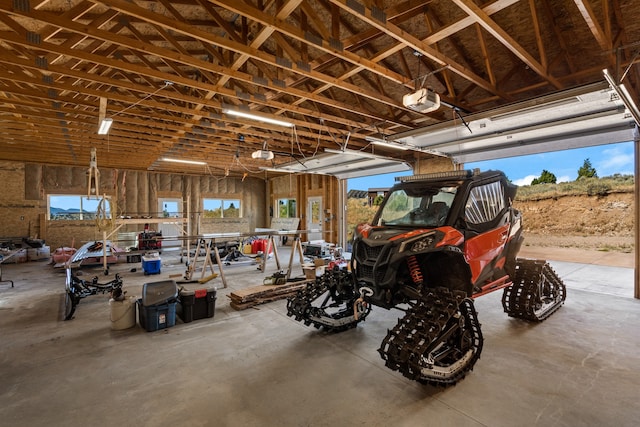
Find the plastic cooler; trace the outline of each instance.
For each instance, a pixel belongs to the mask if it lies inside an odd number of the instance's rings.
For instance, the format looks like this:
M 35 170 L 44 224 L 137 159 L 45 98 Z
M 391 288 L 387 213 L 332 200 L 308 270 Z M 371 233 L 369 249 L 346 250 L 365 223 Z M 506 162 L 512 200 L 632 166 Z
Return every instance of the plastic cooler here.
M 156 256 L 142 256 L 142 267 L 145 275 L 156 274 L 161 274 L 161 261 L 160 257 Z
M 177 313 L 180 318 L 184 323 L 188 323 L 194 320 L 213 317 L 215 313 L 215 304 L 217 292 L 217 288 L 213 287 L 212 288 L 192 290 L 181 289 L 179 293 L 179 301 Z
M 162 280 L 164 281 L 151 282 L 143 284 L 142 297 L 137 301 L 140 325 L 149 332 L 170 327 L 175 325 L 176 315 L 176 304 L 178 293 L 177 284 L 172 280 Z

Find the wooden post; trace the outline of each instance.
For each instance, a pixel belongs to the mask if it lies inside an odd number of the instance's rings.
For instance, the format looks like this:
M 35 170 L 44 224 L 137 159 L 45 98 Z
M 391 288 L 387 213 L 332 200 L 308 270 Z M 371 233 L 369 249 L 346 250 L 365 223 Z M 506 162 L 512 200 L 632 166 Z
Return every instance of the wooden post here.
M 634 253 L 635 257 L 634 280 L 634 298 L 640 299 L 640 229 L 639 231 L 640 223 L 640 186 L 637 179 L 640 177 L 640 166 L 639 162 L 640 148 L 640 138 L 636 137 L 634 141 L 634 172 L 635 176 L 634 193 L 635 206 L 634 207 L 634 234 L 635 242 Z

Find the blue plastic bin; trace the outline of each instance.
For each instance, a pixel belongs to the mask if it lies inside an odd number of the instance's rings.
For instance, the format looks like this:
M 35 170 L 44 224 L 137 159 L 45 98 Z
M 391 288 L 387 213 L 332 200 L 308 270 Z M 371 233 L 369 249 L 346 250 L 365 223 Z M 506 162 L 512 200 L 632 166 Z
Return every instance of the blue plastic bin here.
M 137 299 L 137 305 L 140 325 L 148 332 L 152 332 L 161 329 L 165 329 L 175 325 L 176 317 L 176 302 L 172 302 L 164 304 L 148 306 L 144 306 L 142 303 L 142 299 Z

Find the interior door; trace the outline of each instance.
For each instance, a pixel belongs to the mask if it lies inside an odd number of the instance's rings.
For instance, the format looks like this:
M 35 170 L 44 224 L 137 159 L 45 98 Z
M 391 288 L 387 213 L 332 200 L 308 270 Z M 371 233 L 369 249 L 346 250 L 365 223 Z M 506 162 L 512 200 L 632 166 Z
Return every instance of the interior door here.
M 322 229 L 323 229 L 322 212 L 323 212 L 322 205 L 322 196 L 317 197 L 309 197 L 307 200 L 307 204 L 306 227 L 309 231 L 307 235 L 309 241 L 318 240 L 322 240 L 323 236 Z
M 173 218 L 180 218 L 183 216 L 182 203 L 182 199 L 170 198 L 158 198 L 158 207 L 159 217 L 168 219 Z M 166 223 L 160 223 L 157 230 L 162 232 L 163 237 L 180 236 L 182 235 L 182 224 Z M 171 240 L 163 240 L 162 247 L 177 247 L 181 246 L 181 241 L 176 239 Z

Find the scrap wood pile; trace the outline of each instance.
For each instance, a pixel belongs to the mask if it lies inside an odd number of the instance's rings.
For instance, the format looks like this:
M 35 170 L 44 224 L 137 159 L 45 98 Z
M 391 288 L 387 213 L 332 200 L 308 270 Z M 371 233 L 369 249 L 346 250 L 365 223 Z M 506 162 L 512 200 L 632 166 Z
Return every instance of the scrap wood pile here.
M 290 282 L 280 285 L 262 285 L 235 291 L 228 295 L 231 300 L 230 304 L 233 309 L 242 310 L 261 304 L 277 300 L 284 299 L 295 294 L 299 290 L 303 289 L 310 280 L 303 280 L 301 281 Z

